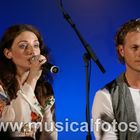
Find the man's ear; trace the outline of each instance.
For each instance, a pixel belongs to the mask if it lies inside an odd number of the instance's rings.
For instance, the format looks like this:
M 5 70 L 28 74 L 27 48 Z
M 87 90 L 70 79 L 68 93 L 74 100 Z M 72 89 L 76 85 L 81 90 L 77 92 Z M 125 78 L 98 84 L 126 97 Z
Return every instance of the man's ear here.
M 124 57 L 124 46 L 123 45 L 119 45 L 118 48 L 118 50 L 121 56 Z
M 12 53 L 9 49 L 5 48 L 4 51 L 5 52 L 3 52 L 6 57 L 6 58 L 11 59 L 12 59 Z

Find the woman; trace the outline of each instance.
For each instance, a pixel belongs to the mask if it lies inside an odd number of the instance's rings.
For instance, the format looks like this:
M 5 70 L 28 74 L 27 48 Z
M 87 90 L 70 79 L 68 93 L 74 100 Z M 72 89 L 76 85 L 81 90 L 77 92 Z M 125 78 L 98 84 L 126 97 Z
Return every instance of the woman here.
M 40 140 L 57 140 L 57 135 L 54 123 L 54 104 L 53 91 L 51 86 L 49 82 L 50 77 L 48 73 L 43 71 L 42 66 L 47 60 L 46 58 L 47 54 L 45 54 L 45 47 L 41 36 L 39 32 L 36 28 L 31 25 L 21 24 L 17 25 L 13 25 L 7 29 L 2 37 L 0 44 L 0 122 L 7 124 L 8 122 L 8 127 L 12 133 L 12 137 L 17 138 L 22 138 L 27 139 L 27 137 Z M 12 125 L 13 126 L 18 124 L 19 128 L 13 129 Z M 38 127 L 37 122 L 40 122 Z

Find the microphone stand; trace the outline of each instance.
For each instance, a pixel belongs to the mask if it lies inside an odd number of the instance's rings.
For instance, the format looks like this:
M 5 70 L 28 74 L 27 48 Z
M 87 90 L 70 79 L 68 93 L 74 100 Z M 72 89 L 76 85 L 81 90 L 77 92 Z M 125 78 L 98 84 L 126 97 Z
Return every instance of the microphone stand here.
M 91 58 L 94 62 L 95 62 L 103 74 L 104 72 L 105 74 L 105 70 L 101 64 L 99 60 L 90 46 L 84 39 L 76 27 L 76 26 L 73 22 L 71 18 L 67 12 L 65 10 L 63 6 L 62 0 L 60 0 L 59 4 L 60 6 L 60 8 L 64 17 L 65 20 L 66 18 L 66 20 L 71 26 L 79 38 L 81 42 L 82 43 L 84 48 L 85 48 L 86 52 L 83 56 L 84 62 L 85 62 L 86 74 L 86 119 L 88 126 L 88 133 L 86 137 L 86 140 L 90 140 L 92 139 L 91 137 L 90 122 L 90 114 L 89 99 L 89 88 L 90 84 L 89 77 L 89 72 L 88 74 L 89 69 L 88 65 Z
M 90 113 L 89 98 L 90 85 L 90 81 L 89 77 L 90 79 L 91 69 L 91 65 L 90 61 L 91 63 L 90 59 L 91 61 L 89 54 L 88 53 L 84 53 L 83 58 L 83 59 L 85 63 L 86 78 L 86 121 L 88 125 L 88 130 L 86 138 L 86 140 L 91 140 L 92 138 L 91 139 L 90 125 Z M 89 64 L 90 62 L 90 66 Z

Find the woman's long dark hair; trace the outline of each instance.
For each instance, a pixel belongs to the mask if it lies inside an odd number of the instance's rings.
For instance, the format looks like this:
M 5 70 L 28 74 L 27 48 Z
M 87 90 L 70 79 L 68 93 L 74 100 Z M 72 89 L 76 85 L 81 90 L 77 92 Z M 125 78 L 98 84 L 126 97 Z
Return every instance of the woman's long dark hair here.
M 10 99 L 11 100 L 16 98 L 17 96 L 18 86 L 19 88 L 18 82 L 16 78 L 16 67 L 12 60 L 6 58 L 4 54 L 4 50 L 5 48 L 10 49 L 16 37 L 21 33 L 25 31 L 30 31 L 34 33 L 37 37 L 39 41 L 40 45 L 41 54 L 46 56 L 46 57 L 48 56 L 48 52 L 46 47 L 45 46 L 42 38 L 40 33 L 39 32 L 34 26 L 25 24 L 18 24 L 10 27 L 6 30 L 0 41 L 0 83 L 3 87 L 6 93 L 9 95 Z M 36 89 L 35 87 L 35 92 L 36 96 L 42 106 L 44 102 L 44 101 L 46 98 L 48 96 L 53 94 L 53 92 L 50 81 L 52 82 L 52 77 L 48 72 L 46 73 L 43 72 L 41 76 L 37 82 Z

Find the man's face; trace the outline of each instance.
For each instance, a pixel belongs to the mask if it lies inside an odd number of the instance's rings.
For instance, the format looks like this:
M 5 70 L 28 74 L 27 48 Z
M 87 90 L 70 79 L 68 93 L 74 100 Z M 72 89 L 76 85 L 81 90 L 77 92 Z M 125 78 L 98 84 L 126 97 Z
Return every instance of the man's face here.
M 124 59 L 126 66 L 126 70 L 131 70 L 136 72 L 140 72 L 140 32 L 129 32 L 128 34 L 127 32 L 127 36 L 126 34 L 124 45 L 120 45 L 119 47 L 119 51 L 121 55 Z

